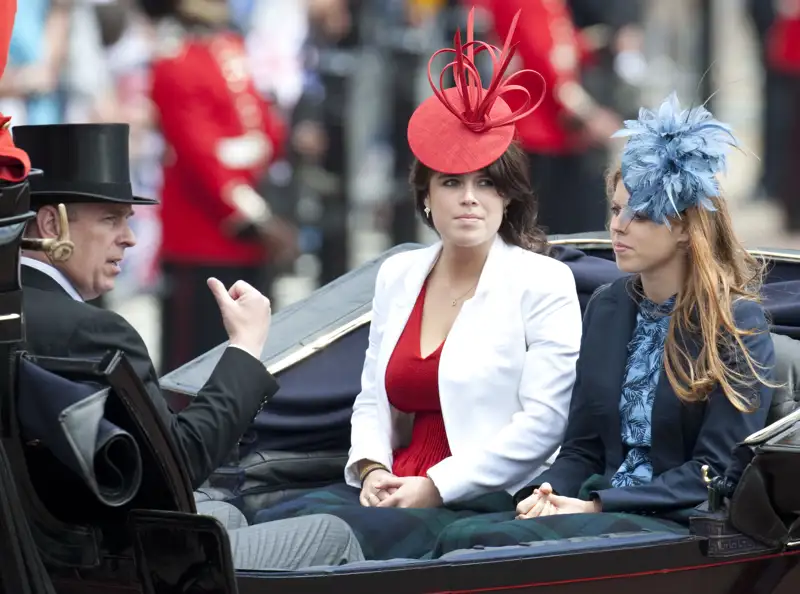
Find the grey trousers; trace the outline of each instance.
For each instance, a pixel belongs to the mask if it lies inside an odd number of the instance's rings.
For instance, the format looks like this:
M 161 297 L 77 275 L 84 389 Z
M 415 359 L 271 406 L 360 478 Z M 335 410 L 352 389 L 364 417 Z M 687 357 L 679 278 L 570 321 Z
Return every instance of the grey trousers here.
M 320 514 L 282 520 L 249 526 L 243 514 L 233 505 L 220 501 L 203 501 L 197 503 L 197 513 L 215 517 L 228 530 L 234 567 L 243 570 L 294 570 L 318 566 L 340 565 L 364 560 L 364 556 L 356 537 L 348 525 L 343 520 L 331 515 Z

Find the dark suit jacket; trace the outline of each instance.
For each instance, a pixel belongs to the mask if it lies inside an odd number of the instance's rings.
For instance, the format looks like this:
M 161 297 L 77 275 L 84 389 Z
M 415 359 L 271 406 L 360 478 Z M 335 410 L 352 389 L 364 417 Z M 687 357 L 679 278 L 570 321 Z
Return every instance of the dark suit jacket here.
M 161 392 L 155 370 L 144 343 L 137 331 L 120 315 L 71 298 L 55 280 L 38 270 L 23 265 L 22 270 L 23 294 L 23 310 L 26 334 L 25 349 L 32 354 L 42 356 L 100 359 L 109 351 L 119 350 L 124 353 L 147 389 L 186 463 L 193 487 L 198 488 L 215 469 L 222 465 L 265 401 L 277 392 L 278 384 L 260 361 L 238 348 L 227 348 L 208 381 L 191 404 L 178 414 L 171 413 Z
M 619 404 L 627 359 L 627 347 L 635 328 L 638 307 L 626 286 L 630 279 L 622 278 L 599 290 L 590 303 L 584 318 L 583 336 L 565 439 L 556 461 L 532 483 L 516 494 L 517 501 L 529 496 L 538 485 L 548 481 L 558 494 L 576 498 L 585 480 L 595 475 L 603 475 L 608 481 L 618 469 L 626 455 L 621 437 Z M 760 384 L 753 389 L 759 392 L 759 408 L 753 413 L 742 413 L 736 410 L 719 388 L 714 391 L 707 402 L 686 404 L 677 399 L 662 368 L 652 412 L 652 443 L 650 453 L 653 469 L 653 480 L 647 485 L 596 490 L 605 512 L 661 513 L 692 508 L 705 501 L 708 495 L 700 467 L 707 463 L 713 476 L 724 473 L 732 458 L 732 450 L 736 444 L 765 425 L 773 390 Z M 745 338 L 745 343 L 756 362 L 771 368 L 774 362 L 774 350 L 763 308 L 758 304 L 742 300 L 735 305 L 734 314 L 737 326 L 744 329 L 759 329 L 760 333 Z M 683 341 L 690 353 L 699 351 L 699 339 Z M 766 374 L 771 381 L 772 373 L 768 370 Z

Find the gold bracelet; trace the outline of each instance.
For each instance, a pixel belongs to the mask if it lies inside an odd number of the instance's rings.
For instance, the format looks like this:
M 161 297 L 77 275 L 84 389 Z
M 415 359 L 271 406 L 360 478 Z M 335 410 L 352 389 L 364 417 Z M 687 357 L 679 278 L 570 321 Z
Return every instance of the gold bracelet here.
M 362 484 L 368 474 L 376 470 L 388 470 L 383 464 L 377 463 L 371 463 L 364 468 L 360 473 L 359 477 Z

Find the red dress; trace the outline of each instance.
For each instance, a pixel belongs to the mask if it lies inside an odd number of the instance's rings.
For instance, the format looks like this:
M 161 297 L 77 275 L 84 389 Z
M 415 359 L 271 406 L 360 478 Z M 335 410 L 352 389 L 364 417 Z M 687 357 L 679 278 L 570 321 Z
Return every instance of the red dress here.
M 426 358 L 420 357 L 420 342 L 423 308 L 427 282 L 422 288 L 402 334 L 399 339 L 388 364 L 385 376 L 385 387 L 390 404 L 402 412 L 415 414 L 410 444 L 406 447 L 397 449 L 394 453 L 393 473 L 397 476 L 426 476 L 428 469 L 451 455 L 441 410 L 438 387 L 438 370 L 440 355 L 444 342 Z

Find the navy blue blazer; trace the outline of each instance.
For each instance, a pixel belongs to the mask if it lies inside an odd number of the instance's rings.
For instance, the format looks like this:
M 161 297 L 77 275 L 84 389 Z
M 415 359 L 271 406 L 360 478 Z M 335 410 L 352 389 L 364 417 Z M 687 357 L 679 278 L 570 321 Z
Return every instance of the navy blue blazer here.
M 538 485 L 548 481 L 557 494 L 576 498 L 585 480 L 595 475 L 602 475 L 609 481 L 620 466 L 626 453 L 622 444 L 619 405 L 627 357 L 627 347 L 635 328 L 638 306 L 627 287 L 630 278 L 622 278 L 600 289 L 591 300 L 584 317 L 583 335 L 565 439 L 557 458 L 551 467 L 514 496 L 517 502 L 529 496 Z M 605 512 L 658 513 L 690 509 L 706 501 L 708 493 L 701 472 L 702 465 L 708 464 L 713 476 L 724 473 L 732 459 L 732 452 L 736 444 L 764 426 L 774 390 L 761 384 L 749 388 L 759 392 L 759 408 L 751 413 L 740 413 L 729 401 L 720 388 L 716 389 L 705 403 L 684 403 L 677 398 L 663 370 L 657 388 L 652 414 L 652 443 L 650 453 L 653 469 L 653 480 L 647 485 L 595 490 Z M 742 300 L 733 308 L 737 327 L 762 331 L 745 339 L 745 343 L 755 361 L 768 368 L 764 375 L 772 381 L 771 369 L 774 363 L 774 348 L 762 305 Z M 699 352 L 698 338 L 684 340 L 688 353 Z

